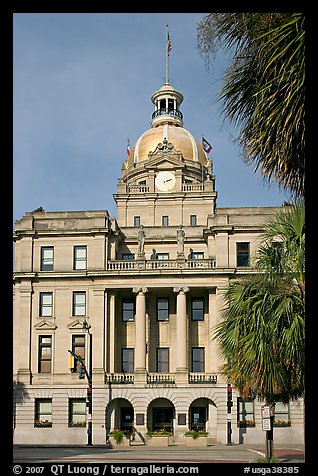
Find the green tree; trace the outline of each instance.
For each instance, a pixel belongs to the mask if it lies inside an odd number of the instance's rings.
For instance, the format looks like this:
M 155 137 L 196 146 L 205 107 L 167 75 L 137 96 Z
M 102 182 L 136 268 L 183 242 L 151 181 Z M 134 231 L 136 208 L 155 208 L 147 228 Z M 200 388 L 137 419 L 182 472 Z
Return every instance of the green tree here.
M 218 97 L 222 104 L 222 113 L 232 122 L 240 128 L 238 142 L 242 148 L 244 162 L 249 165 L 254 163 L 254 171 L 259 171 L 267 183 L 276 182 L 284 189 L 296 197 L 303 197 L 305 176 L 304 163 L 305 135 L 304 113 L 305 37 L 304 15 L 300 13 L 210 13 L 198 25 L 198 49 L 209 64 L 218 49 L 222 47 L 232 55 L 232 61 L 224 76 L 224 85 Z
M 305 281 L 304 265 L 305 247 L 305 226 L 304 207 L 297 205 L 282 208 L 275 218 L 268 222 L 262 235 L 263 241 L 254 259 L 255 274 L 248 278 L 231 282 L 224 293 L 225 305 L 222 311 L 222 319 L 215 329 L 214 339 L 218 339 L 221 354 L 225 362 L 222 368 L 222 372 L 244 398 L 257 397 L 273 407 L 276 401 L 288 402 L 304 395 L 304 374 L 305 316 L 304 303 Z

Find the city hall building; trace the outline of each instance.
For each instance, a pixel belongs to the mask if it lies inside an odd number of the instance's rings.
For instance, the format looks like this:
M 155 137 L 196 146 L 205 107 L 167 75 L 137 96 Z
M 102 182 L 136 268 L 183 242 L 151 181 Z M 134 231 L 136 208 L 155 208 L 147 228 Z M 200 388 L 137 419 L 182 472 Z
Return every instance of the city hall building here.
M 47 212 L 41 208 L 27 213 L 17 222 L 14 234 L 15 250 L 14 293 L 14 444 L 86 444 L 89 433 L 93 444 L 106 444 L 112 431 L 116 429 L 132 433 L 131 444 L 154 444 L 157 435 L 169 433 L 168 444 L 192 444 L 195 440 L 186 436 L 190 429 L 206 435 L 204 444 L 227 444 L 230 430 L 232 443 L 264 443 L 265 433 L 262 428 L 261 402 L 243 400 L 234 388 L 232 394 L 233 407 L 227 407 L 228 383 L 220 372 L 222 364 L 217 342 L 213 337 L 213 328 L 220 320 L 224 305 L 223 292 L 231 281 L 243 278 L 252 273 L 250 258 L 257 251 L 264 223 L 276 213 L 276 207 L 218 208 L 212 160 L 208 158 L 199 140 L 183 127 L 182 94 L 168 82 L 151 96 L 154 107 L 151 128 L 141 135 L 122 166 L 116 195 L 117 217 L 113 217 L 105 210 Z M 274 441 L 286 443 L 303 443 L 303 404 L 302 400 L 286 405 L 276 403 Z M 88 380 L 85 367 L 91 377 L 92 407 L 87 406 Z

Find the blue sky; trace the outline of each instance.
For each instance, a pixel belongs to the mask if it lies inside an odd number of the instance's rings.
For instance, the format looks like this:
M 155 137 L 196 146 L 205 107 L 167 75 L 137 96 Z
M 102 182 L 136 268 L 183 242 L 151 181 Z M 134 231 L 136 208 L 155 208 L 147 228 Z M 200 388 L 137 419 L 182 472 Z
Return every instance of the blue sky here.
M 212 157 L 218 195 L 217 207 L 266 206 L 279 206 L 289 198 L 276 187 L 265 186 L 258 173 L 243 163 L 240 152 L 233 139 L 237 133 L 221 115 L 221 105 L 215 100 L 222 84 L 222 78 L 227 62 L 224 54 L 218 54 L 214 64 L 207 70 L 197 48 L 197 25 L 206 13 L 15 13 L 14 18 L 13 61 L 14 112 L 13 205 L 14 220 L 41 206 L 47 211 L 82 210 L 108 210 L 111 216 L 116 216 L 116 209 L 112 194 L 117 192 L 117 179 L 121 174 L 122 161 L 126 159 L 127 137 L 132 147 L 142 133 L 151 127 L 152 104 L 150 97 L 165 83 L 165 46 L 166 24 L 169 24 L 172 51 L 170 57 L 170 83 L 184 95 L 184 101 L 181 108 L 184 119 L 184 127 L 200 140 L 202 133 L 213 146 Z

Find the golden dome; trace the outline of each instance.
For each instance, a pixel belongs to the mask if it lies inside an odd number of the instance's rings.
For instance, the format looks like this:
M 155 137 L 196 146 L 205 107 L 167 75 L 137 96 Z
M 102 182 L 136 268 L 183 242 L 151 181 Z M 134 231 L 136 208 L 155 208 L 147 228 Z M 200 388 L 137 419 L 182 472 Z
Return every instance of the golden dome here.
M 173 144 L 174 148 L 182 153 L 183 157 L 190 160 L 197 161 L 206 166 L 207 164 L 207 158 L 202 146 L 198 140 L 188 131 L 184 128 L 169 124 L 163 124 L 152 128 L 143 133 L 133 147 L 128 162 L 128 166 L 132 166 L 134 164 L 148 159 L 148 154 L 156 149 L 158 143 L 162 143 L 165 138 L 166 138 L 168 142 Z

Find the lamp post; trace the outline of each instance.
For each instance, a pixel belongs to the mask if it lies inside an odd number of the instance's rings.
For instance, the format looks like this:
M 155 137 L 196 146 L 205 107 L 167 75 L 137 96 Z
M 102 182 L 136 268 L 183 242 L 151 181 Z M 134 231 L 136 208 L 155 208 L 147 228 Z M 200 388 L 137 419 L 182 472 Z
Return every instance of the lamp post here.
M 86 319 L 85 319 L 83 323 L 83 328 L 87 331 L 89 338 L 89 366 L 88 373 L 87 377 L 88 377 L 87 400 L 86 399 L 88 410 L 88 415 L 87 438 L 87 446 L 92 446 L 92 335 L 90 332 L 90 327 Z

